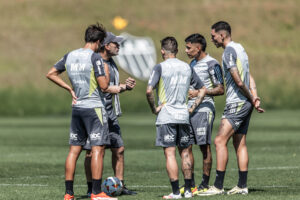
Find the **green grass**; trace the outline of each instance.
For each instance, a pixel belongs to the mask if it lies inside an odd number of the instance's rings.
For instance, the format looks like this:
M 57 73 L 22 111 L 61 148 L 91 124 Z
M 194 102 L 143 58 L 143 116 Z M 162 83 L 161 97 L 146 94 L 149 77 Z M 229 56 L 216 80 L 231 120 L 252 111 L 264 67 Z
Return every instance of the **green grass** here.
M 37 199 L 62 199 L 64 192 L 64 163 L 68 150 L 68 143 L 69 117 L 38 117 L 34 118 L 0 118 L 0 150 L 1 154 L 0 165 L 0 198 L 5 200 L 16 199 L 28 200 Z M 300 169 L 299 165 L 300 161 L 299 147 L 300 139 L 299 135 L 300 127 L 299 121 L 300 111 L 269 111 L 262 115 L 254 113 L 252 119 L 247 139 L 250 158 L 248 181 L 250 192 L 249 196 L 220 196 L 210 197 L 206 199 L 299 199 L 300 193 Z M 138 196 L 122 196 L 118 199 L 161 199 L 161 196 L 171 191 L 165 167 L 165 161 L 162 149 L 154 146 L 155 137 L 154 116 L 146 114 L 129 115 L 125 113 L 120 119 L 124 139 L 126 146 L 125 161 L 126 165 L 125 176 L 126 183 L 128 187 L 137 191 Z M 237 171 L 236 160 L 231 142 L 229 142 L 229 161 L 224 184 L 226 190 L 237 184 Z M 85 179 L 83 167 L 83 155 L 80 156 L 77 167 L 74 187 L 77 199 L 88 199 L 84 196 L 86 191 Z M 198 185 L 201 177 L 201 156 L 198 148 L 194 146 L 196 181 Z M 104 177 L 113 175 L 110 163 L 111 152 L 107 151 L 105 156 Z M 213 136 L 215 136 L 220 122 L 220 112 L 215 121 Z M 214 182 L 215 172 L 215 160 L 214 161 L 210 184 Z M 180 183 L 183 183 L 183 178 L 180 173 Z M 215 152 L 213 147 L 213 158 L 215 159 Z M 203 199 L 198 196 L 193 199 Z

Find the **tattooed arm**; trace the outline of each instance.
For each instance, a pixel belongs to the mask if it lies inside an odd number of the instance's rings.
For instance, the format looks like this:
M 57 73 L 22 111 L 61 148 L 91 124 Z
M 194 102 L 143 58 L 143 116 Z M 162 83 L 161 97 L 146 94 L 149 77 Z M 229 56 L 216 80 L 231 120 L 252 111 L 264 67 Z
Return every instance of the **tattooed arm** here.
M 254 106 L 257 111 L 257 112 L 262 113 L 266 111 L 260 107 L 260 103 L 261 103 L 260 97 L 258 97 L 257 93 L 256 84 L 254 79 L 250 73 L 250 91 L 254 98 L 255 103 Z
M 245 95 L 245 98 L 246 96 L 253 105 L 254 103 L 254 98 L 252 94 L 251 94 L 246 86 L 241 79 L 240 74 L 239 76 L 239 72 L 237 68 L 238 67 L 231 67 L 230 69 L 230 73 L 234 81 L 239 88 L 241 92 Z
M 189 107 L 189 112 L 190 114 L 194 112 L 194 111 L 200 104 L 203 100 L 205 95 L 206 95 L 206 89 L 204 85 L 202 88 L 198 90 L 198 94 L 196 99 L 194 103 L 191 107 L 190 109 Z
M 155 98 L 153 89 L 156 88 L 156 87 L 159 82 L 161 74 L 161 65 L 159 64 L 154 67 L 151 75 L 149 79 L 147 88 L 146 93 L 147 100 L 152 112 L 152 113 L 157 115 L 161 109 L 163 105 L 156 107 L 155 102 Z
M 154 95 L 153 88 L 152 86 L 148 86 L 147 89 L 146 94 L 148 103 L 153 114 L 157 115 L 160 111 L 163 105 L 161 105 L 157 107 L 156 107 L 155 103 L 155 99 Z

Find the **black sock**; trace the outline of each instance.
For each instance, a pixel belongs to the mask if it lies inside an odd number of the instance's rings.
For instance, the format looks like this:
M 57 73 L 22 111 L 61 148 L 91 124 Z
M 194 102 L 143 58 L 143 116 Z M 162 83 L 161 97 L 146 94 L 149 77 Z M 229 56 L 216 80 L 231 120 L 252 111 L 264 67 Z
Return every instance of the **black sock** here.
M 179 187 L 179 181 L 177 180 L 175 181 L 170 181 L 171 183 L 173 194 L 177 194 L 176 195 L 180 194 Z
M 223 188 L 224 177 L 225 175 L 225 171 L 220 171 L 216 170 L 216 177 L 214 185 L 216 188 L 221 189 Z
M 87 182 L 88 190 L 88 192 L 92 192 L 92 182 Z
M 124 184 L 124 180 L 121 180 L 122 184 L 123 189 L 125 186 Z
M 246 188 L 247 186 L 247 175 L 248 171 L 239 171 L 239 176 L 238 187 L 241 188 Z
M 184 179 L 185 183 L 185 187 L 184 191 L 188 191 L 191 192 L 191 185 L 192 179 Z
M 191 187 L 195 187 L 194 173 L 192 173 L 192 181 L 191 179 L 192 183 L 191 181 Z
M 101 191 L 101 185 L 102 179 L 97 179 L 99 180 L 93 179 L 92 182 L 92 193 L 95 194 L 99 194 Z
M 66 180 L 65 183 L 66 190 L 66 194 L 73 195 L 74 194 L 73 189 L 73 180 Z
M 209 181 L 210 176 L 208 176 L 204 174 L 203 173 L 201 185 L 205 187 L 208 187 Z

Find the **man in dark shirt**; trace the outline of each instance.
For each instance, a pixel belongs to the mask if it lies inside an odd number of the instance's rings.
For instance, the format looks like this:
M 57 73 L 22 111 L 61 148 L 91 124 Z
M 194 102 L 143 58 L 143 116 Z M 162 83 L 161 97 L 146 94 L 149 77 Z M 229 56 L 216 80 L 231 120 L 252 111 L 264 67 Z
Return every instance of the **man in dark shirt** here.
M 108 147 L 112 150 L 112 167 L 114 171 L 114 176 L 121 180 L 123 187 L 122 194 L 129 195 L 133 195 L 137 193 L 127 189 L 124 184 L 124 143 L 121 134 L 119 123 L 117 117 L 121 116 L 121 110 L 119 98 L 119 93 L 132 90 L 135 86 L 136 83 L 134 79 L 130 77 L 126 79 L 125 83 L 120 84 L 119 79 L 119 74 L 117 66 L 114 61 L 112 57 L 118 55 L 119 49 L 119 43 L 122 42 L 123 38 L 119 36 L 115 36 L 112 32 L 107 32 L 107 35 L 104 40 L 100 49 L 100 54 L 104 62 L 108 65 L 110 74 L 110 80 L 108 88 L 104 90 L 105 104 L 105 108 L 108 115 L 109 138 L 111 143 Z M 88 185 L 88 196 L 91 191 L 91 186 L 89 182 L 90 178 L 90 168 L 89 161 L 91 156 L 89 144 L 83 147 L 87 150 L 85 162 L 85 169 L 87 177 Z

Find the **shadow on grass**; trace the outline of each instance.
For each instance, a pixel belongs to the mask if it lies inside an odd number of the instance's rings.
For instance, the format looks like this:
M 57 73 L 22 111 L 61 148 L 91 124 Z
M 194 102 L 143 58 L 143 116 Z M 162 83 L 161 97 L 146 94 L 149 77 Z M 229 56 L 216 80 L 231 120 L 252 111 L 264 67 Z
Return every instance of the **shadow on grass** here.
M 260 192 L 264 192 L 267 190 L 263 189 L 253 188 L 249 188 L 249 193 Z
M 81 195 L 83 196 L 76 196 L 76 198 L 77 200 L 84 199 L 89 199 L 91 198 L 86 195 Z

